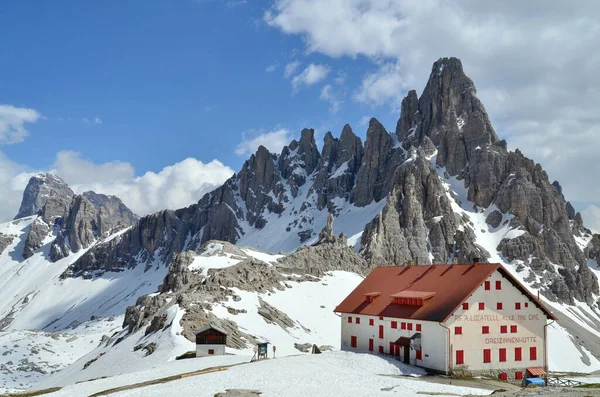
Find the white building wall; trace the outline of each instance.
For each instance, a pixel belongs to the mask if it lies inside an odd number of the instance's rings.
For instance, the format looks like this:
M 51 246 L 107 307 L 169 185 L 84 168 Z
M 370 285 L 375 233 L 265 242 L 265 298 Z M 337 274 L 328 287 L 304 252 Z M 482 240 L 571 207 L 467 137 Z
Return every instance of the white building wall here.
M 436 322 L 422 321 L 372 316 L 344 314 L 341 317 L 341 349 L 354 352 L 379 354 L 381 347 L 384 354 L 390 354 L 390 344 L 402 337 L 412 337 L 416 332 L 421 332 L 421 359 L 417 361 L 415 349 L 410 349 L 410 364 L 442 372 L 447 372 L 447 360 L 448 350 L 447 346 L 448 336 L 447 330 Z M 352 336 L 356 337 L 356 349 L 351 346 Z M 383 338 L 379 338 L 379 326 L 383 326 Z M 369 351 L 369 339 L 373 339 L 373 351 Z M 401 350 L 398 358 L 402 361 L 405 353 Z M 398 324 L 396 329 L 392 328 L 393 320 Z M 406 323 L 406 329 L 402 329 L 402 322 Z M 373 319 L 373 325 L 369 325 L 369 319 Z M 417 331 L 417 324 L 421 326 L 421 331 Z M 408 324 L 412 324 L 412 330 L 408 329 Z M 351 317 L 351 322 L 347 321 Z
M 451 367 L 457 370 L 499 372 L 503 370 L 511 370 L 508 377 L 514 377 L 516 369 L 525 369 L 529 367 L 544 367 L 546 353 L 544 335 L 547 319 L 543 311 L 538 308 L 531 300 L 497 271 L 488 278 L 490 285 L 490 290 L 485 290 L 485 283 L 470 297 L 465 301 L 469 303 L 469 310 L 458 309 L 450 319 L 444 324 L 450 328 L 451 352 Z M 462 350 L 464 354 L 464 365 L 456 365 L 456 350 Z M 483 349 L 491 349 L 491 363 L 483 363 Z M 515 361 L 515 347 L 521 347 L 522 361 Z M 530 347 L 537 347 L 537 360 L 530 360 Z M 506 348 L 506 362 L 499 362 L 500 348 Z M 489 326 L 489 334 L 482 334 L 482 326 Z M 455 327 L 462 327 L 462 335 L 455 335 Z M 517 325 L 517 333 L 511 333 L 511 326 Z M 502 289 L 496 290 L 496 281 L 500 281 Z M 506 326 L 508 333 L 501 333 L 501 326 Z M 502 302 L 502 310 L 497 309 L 497 302 Z M 484 310 L 479 309 L 479 302 L 484 303 Z M 515 303 L 520 303 L 521 307 L 518 311 L 515 307 Z
M 211 355 L 210 353 L 209 355 L 209 350 L 213 350 L 214 351 L 212 355 L 221 355 L 225 355 L 225 345 L 221 344 L 213 345 L 206 344 L 202 345 L 198 344 L 196 346 L 196 357 L 202 357 Z

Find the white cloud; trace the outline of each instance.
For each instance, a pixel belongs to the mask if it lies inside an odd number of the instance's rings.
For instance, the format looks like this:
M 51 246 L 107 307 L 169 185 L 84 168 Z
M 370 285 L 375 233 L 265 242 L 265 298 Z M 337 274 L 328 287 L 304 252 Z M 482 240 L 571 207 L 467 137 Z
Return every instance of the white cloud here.
M 22 142 L 29 133 L 24 126 L 27 123 L 35 123 L 41 116 L 36 110 L 28 108 L 21 108 L 6 104 L 0 105 L 0 144 L 12 144 Z
M 294 91 L 297 91 L 302 85 L 309 86 L 319 82 L 325 79 L 331 70 L 331 67 L 327 65 L 315 64 L 310 63 L 300 74 L 295 76 L 292 80 L 292 86 Z
M 286 65 L 284 69 L 284 76 L 286 79 L 292 76 L 296 71 L 300 65 L 301 63 L 298 61 L 294 61 L 287 64 Z
M 339 95 L 335 92 L 333 87 L 329 83 L 322 88 L 320 95 L 321 100 L 329 102 L 330 106 L 329 105 L 329 110 L 332 114 L 336 114 L 342 106 L 342 101 Z
M 245 133 L 243 136 L 243 141 L 236 147 L 235 152 L 238 156 L 246 156 L 254 153 L 261 144 L 268 149 L 271 153 L 280 153 L 281 149 L 293 139 L 290 130 L 283 128 L 278 128 L 268 132 L 263 130 L 255 131 L 251 131 L 252 138 L 247 138 Z
M 131 210 L 140 215 L 144 215 L 164 209 L 178 209 L 195 203 L 206 193 L 219 186 L 233 174 L 233 170 L 216 160 L 206 163 L 190 158 L 164 168 L 157 173 L 147 172 L 141 176 L 136 176 L 133 166 L 126 162 L 117 161 L 97 164 L 82 158 L 79 153 L 70 151 L 58 152 L 53 166 L 46 170 L 35 170 L 12 161 L 0 152 L 0 183 L 3 187 L 0 191 L 0 222 L 8 221 L 16 215 L 19 207 L 24 189 L 30 177 L 37 172 L 45 171 L 54 173 L 62 177 L 77 194 L 91 189 L 98 193 L 117 195 Z
M 584 209 L 581 213 L 584 219 L 584 223 L 586 227 L 590 228 L 594 233 L 600 233 L 600 207 L 595 205 L 590 205 Z
M 268 66 L 265 70 L 266 72 L 270 73 L 276 71 L 279 67 L 280 66 L 278 62 L 276 62 Z
M 102 119 L 100 117 L 96 116 L 94 119 L 94 124 L 102 124 Z
M 356 101 L 376 106 L 390 106 L 395 110 L 408 89 L 416 89 L 419 94 L 424 87 L 433 62 L 441 57 L 454 56 L 462 59 L 465 71 L 474 81 L 499 135 L 507 140 L 511 148 L 518 147 L 527 155 L 540 162 L 552 178 L 560 180 L 568 201 L 595 202 L 600 195 L 600 184 L 589 183 L 597 179 L 597 149 L 600 145 L 600 53 L 596 50 L 600 39 L 600 3 L 596 0 L 581 0 L 575 8 L 568 2 L 526 2 L 514 0 L 491 2 L 475 0 L 460 0 L 449 2 L 441 0 L 404 1 L 386 0 L 276 0 L 274 6 L 264 14 L 265 22 L 287 34 L 296 35 L 304 40 L 306 52 L 320 53 L 333 58 L 344 57 L 354 59 L 362 56 L 371 60 L 373 70 L 365 74 L 353 97 Z
M 230 0 L 226 2 L 226 6 L 230 8 L 234 8 L 239 6 L 247 4 L 247 0 L 240 0 L 236 1 L 232 0 Z

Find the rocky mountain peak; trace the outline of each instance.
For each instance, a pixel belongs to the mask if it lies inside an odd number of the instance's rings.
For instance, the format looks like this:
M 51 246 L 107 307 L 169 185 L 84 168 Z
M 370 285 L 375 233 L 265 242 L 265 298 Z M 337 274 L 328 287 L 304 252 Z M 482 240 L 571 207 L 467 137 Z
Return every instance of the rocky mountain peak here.
M 314 137 L 314 129 L 303 129 L 301 132 L 301 137 L 299 143 L 298 152 L 301 156 L 304 161 L 307 175 L 311 175 L 319 163 L 320 155 Z
M 17 219 L 34 215 L 42 215 L 46 223 L 53 223 L 56 218 L 64 215 L 68 209 L 68 205 L 74 193 L 60 177 L 49 173 L 41 173 L 31 177 L 24 191 L 20 208 L 15 218 Z

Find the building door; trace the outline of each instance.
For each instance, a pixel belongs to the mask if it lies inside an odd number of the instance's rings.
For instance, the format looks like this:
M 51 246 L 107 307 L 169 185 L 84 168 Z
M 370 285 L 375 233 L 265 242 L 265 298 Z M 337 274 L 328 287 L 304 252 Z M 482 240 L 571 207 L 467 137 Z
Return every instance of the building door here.
M 369 339 L 369 351 L 373 351 L 374 349 L 374 343 L 373 339 Z
M 383 325 L 379 325 L 379 338 L 382 339 L 384 338 L 384 327 Z
M 403 360 L 404 363 L 406 364 L 410 364 L 410 350 L 409 346 L 403 346 L 404 355 Z

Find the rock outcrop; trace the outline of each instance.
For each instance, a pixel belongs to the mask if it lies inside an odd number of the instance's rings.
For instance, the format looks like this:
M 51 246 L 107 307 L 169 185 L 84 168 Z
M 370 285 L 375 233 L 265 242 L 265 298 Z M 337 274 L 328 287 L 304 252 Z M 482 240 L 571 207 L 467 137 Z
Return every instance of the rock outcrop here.
M 23 250 L 23 258 L 30 258 L 42 245 L 45 239 L 52 234 L 54 238 L 50 250 L 50 260 L 56 261 L 65 257 L 71 252 L 76 252 L 88 247 L 100 238 L 107 237 L 112 233 L 134 224 L 138 218 L 117 197 L 98 194 L 90 191 L 76 196 L 63 180 L 54 175 L 46 173 L 33 176 L 26 187 L 20 209 L 17 218 L 34 215 L 38 216 L 30 226 Z
M 0 254 L 2 254 L 7 247 L 14 241 L 15 237 L 16 236 L 6 235 L 0 232 Z

